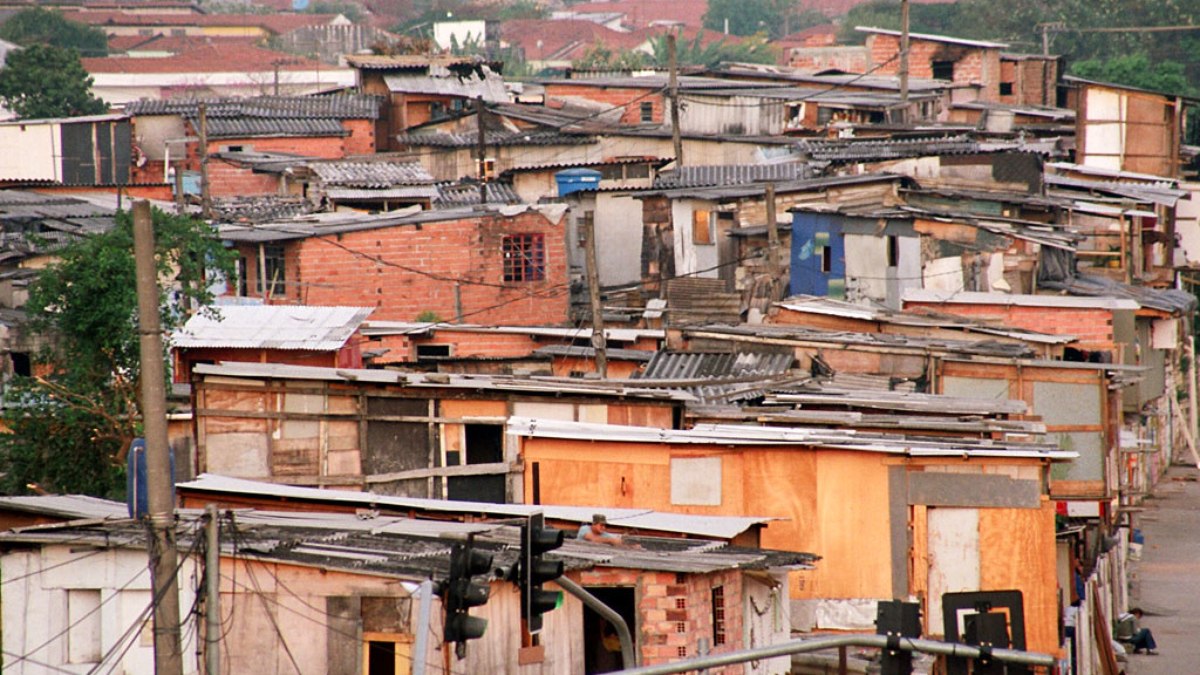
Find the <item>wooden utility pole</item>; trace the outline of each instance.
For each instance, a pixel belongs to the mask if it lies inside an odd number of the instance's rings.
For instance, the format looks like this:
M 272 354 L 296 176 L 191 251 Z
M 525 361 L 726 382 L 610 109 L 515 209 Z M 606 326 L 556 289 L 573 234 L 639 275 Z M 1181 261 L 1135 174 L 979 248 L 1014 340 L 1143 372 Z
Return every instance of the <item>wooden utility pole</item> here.
M 779 255 L 779 248 L 780 244 L 778 235 L 776 219 L 777 217 L 776 208 L 775 187 L 774 183 L 768 183 L 765 188 L 766 221 L 768 242 L 768 265 L 771 278 L 773 292 L 778 281 L 781 270 Z
M 151 211 L 148 201 L 140 200 L 133 204 L 133 224 L 139 323 L 141 380 L 141 406 L 146 446 L 148 523 L 151 533 L 149 552 L 153 594 L 153 631 L 156 675 L 182 675 L 182 649 L 177 573 L 177 556 L 174 519 L 175 499 L 168 444 L 162 335 L 159 314 L 159 291 Z
M 682 145 L 680 124 L 676 36 L 674 32 L 668 32 L 667 37 L 669 78 L 669 93 L 673 144 L 676 169 L 682 168 L 684 159 Z
M 210 190 L 208 170 L 207 129 L 207 103 L 201 102 L 198 107 L 198 126 L 200 166 L 201 212 L 202 218 L 207 219 L 212 218 L 212 203 Z
M 477 173 L 479 181 L 480 204 L 487 204 L 487 183 L 486 160 L 485 109 L 483 98 L 481 96 L 476 98 L 477 134 Z
M 903 120 L 907 123 L 909 116 L 909 24 L 909 0 L 901 0 L 901 27 L 899 63 L 899 81 Z
M 607 379 L 607 353 L 602 304 L 601 304 L 595 234 L 595 226 L 593 217 L 583 220 L 586 257 L 586 267 L 589 297 L 592 317 L 592 332 L 591 343 L 595 350 L 595 359 L 597 371 L 601 379 Z
M 176 208 L 177 214 L 182 215 L 186 209 L 186 201 L 184 191 L 184 172 L 185 163 L 177 160 L 174 164 L 175 171 L 174 176 L 174 181 Z

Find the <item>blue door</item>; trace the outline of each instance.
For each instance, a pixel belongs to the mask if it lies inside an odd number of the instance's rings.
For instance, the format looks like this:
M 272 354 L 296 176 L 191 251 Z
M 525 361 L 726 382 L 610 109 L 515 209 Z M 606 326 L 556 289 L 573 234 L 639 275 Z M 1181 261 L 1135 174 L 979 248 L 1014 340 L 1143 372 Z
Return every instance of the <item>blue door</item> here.
M 837 215 L 797 211 L 794 215 L 792 236 L 790 293 L 841 298 L 845 296 L 845 275 L 844 242 L 841 224 L 841 216 Z

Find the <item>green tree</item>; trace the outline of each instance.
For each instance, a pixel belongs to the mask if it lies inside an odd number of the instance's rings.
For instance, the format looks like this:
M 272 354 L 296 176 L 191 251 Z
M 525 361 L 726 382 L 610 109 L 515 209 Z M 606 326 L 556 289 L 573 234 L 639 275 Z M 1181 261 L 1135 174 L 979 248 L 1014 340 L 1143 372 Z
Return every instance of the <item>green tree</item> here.
M 25 48 L 8 52 L 4 68 L 0 70 L 0 102 L 23 119 L 61 117 L 104 113 L 107 109 L 105 103 L 91 94 L 92 79 L 82 67 L 78 54 L 73 50 L 38 43 Z
M 342 0 L 316 0 L 315 2 L 311 2 L 304 11 L 313 14 L 340 14 L 344 16 L 353 23 L 361 23 L 365 18 L 365 12 L 363 8 L 359 3 Z
M 105 56 L 107 52 L 107 37 L 103 30 L 64 18 L 61 12 L 34 7 L 17 12 L 0 26 L 0 38 L 24 46 L 42 44 L 65 48 L 71 48 L 86 56 Z
M 37 359 L 47 372 L 36 377 L 15 377 L 7 387 L 2 422 L 12 433 L 0 434 L 0 464 L 5 472 L 0 488 L 9 493 L 20 493 L 31 483 L 54 492 L 120 497 L 124 490 L 124 456 L 131 440 L 142 432 L 138 403 L 140 369 L 135 268 L 130 215 L 123 212 L 110 232 L 85 238 L 61 250 L 59 262 L 46 268 L 30 286 L 27 329 L 44 338 Z M 213 301 L 206 271 L 233 275 L 233 256 L 201 221 L 154 211 L 158 273 L 165 287 L 160 303 L 163 329 L 169 332 L 184 320 L 183 306 L 207 307 Z
M 712 67 L 722 62 L 734 62 L 770 64 L 776 62 L 776 55 L 773 48 L 769 45 L 765 34 L 759 34 L 742 39 L 735 43 L 720 39 L 703 44 L 702 35 L 698 33 L 692 40 L 677 40 L 677 60 L 680 66 L 697 66 Z M 651 62 L 656 65 L 666 67 L 669 62 L 668 38 L 664 33 L 651 38 Z
M 615 50 L 601 42 L 596 42 L 586 50 L 583 56 L 572 63 L 572 67 L 579 70 L 634 70 L 645 68 L 649 62 L 649 57 L 646 53 L 629 50 Z
M 1079 61 L 1071 65 L 1071 73 L 1086 79 L 1125 85 L 1156 91 L 1174 94 L 1188 94 L 1193 90 L 1188 82 L 1183 64 L 1172 61 L 1161 61 L 1152 63 L 1146 54 L 1140 53 L 1115 57 L 1107 60 L 1093 59 Z
M 703 18 L 703 26 L 715 31 L 723 32 L 728 21 L 728 32 L 734 35 L 750 35 L 765 32 L 781 35 L 790 3 L 786 0 L 709 0 L 708 8 Z

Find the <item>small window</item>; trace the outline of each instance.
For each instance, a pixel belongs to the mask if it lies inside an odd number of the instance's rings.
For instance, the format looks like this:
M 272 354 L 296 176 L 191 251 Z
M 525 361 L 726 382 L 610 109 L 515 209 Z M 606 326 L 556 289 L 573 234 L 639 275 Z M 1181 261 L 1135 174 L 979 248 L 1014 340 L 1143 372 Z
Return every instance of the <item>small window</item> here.
M 1009 82 L 1001 82 L 999 85 L 999 91 L 1000 95 L 1005 96 L 1009 96 L 1013 94 L 1014 87 L 1013 83 Z
M 894 235 L 889 235 L 887 238 L 887 263 L 888 267 L 897 267 L 899 263 L 899 244 L 898 237 Z
M 276 296 L 284 293 L 286 277 L 285 272 L 284 247 L 280 246 L 265 246 L 262 258 L 265 258 L 265 274 L 263 270 L 262 259 L 256 261 L 256 293 L 264 293 L 264 280 L 266 285 L 266 290 L 269 295 Z
M 954 61 L 932 61 L 932 75 L 934 79 L 947 80 L 953 80 L 954 68 Z
M 713 636 L 713 646 L 720 646 L 726 644 L 726 631 L 725 600 L 723 590 L 723 586 L 712 587 L 711 594 L 712 624 Z
M 693 212 L 692 240 L 694 244 L 701 245 L 709 245 L 713 244 L 713 238 L 711 224 L 710 212 L 706 210 L 698 210 Z
M 640 121 L 644 123 L 653 122 L 653 102 L 645 101 L 640 104 Z
M 451 355 L 451 345 L 419 344 L 416 347 L 416 353 L 417 361 L 424 361 L 450 357 Z
M 546 257 L 544 235 L 536 233 L 534 234 L 522 234 L 505 236 L 503 240 L 503 266 L 504 282 L 514 282 L 541 281 L 545 279 Z
M 242 145 L 230 145 L 225 147 L 225 152 L 244 152 L 246 148 Z
M 637 178 L 648 178 L 650 174 L 650 168 L 648 164 L 640 163 L 630 164 L 626 166 L 625 177 L 630 179 Z
M 821 260 L 821 272 L 828 273 L 832 271 L 832 248 L 829 246 L 825 246 L 820 248 Z
M 239 256 L 236 262 L 237 288 L 237 295 L 243 297 L 248 296 L 247 260 L 245 256 Z
M 602 180 L 619 180 L 623 179 L 622 168 L 620 164 L 607 164 L 599 167 Z

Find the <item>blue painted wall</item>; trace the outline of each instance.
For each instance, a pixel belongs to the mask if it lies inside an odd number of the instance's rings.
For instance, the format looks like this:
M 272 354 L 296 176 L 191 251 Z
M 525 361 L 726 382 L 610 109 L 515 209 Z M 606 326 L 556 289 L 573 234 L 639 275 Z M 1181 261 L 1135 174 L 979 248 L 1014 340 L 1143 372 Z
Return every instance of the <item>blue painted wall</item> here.
M 845 252 L 842 228 L 843 216 L 808 212 L 795 212 L 793 222 L 792 239 L 790 293 L 842 298 L 845 294 Z M 828 261 L 828 269 L 823 269 L 823 261 Z

